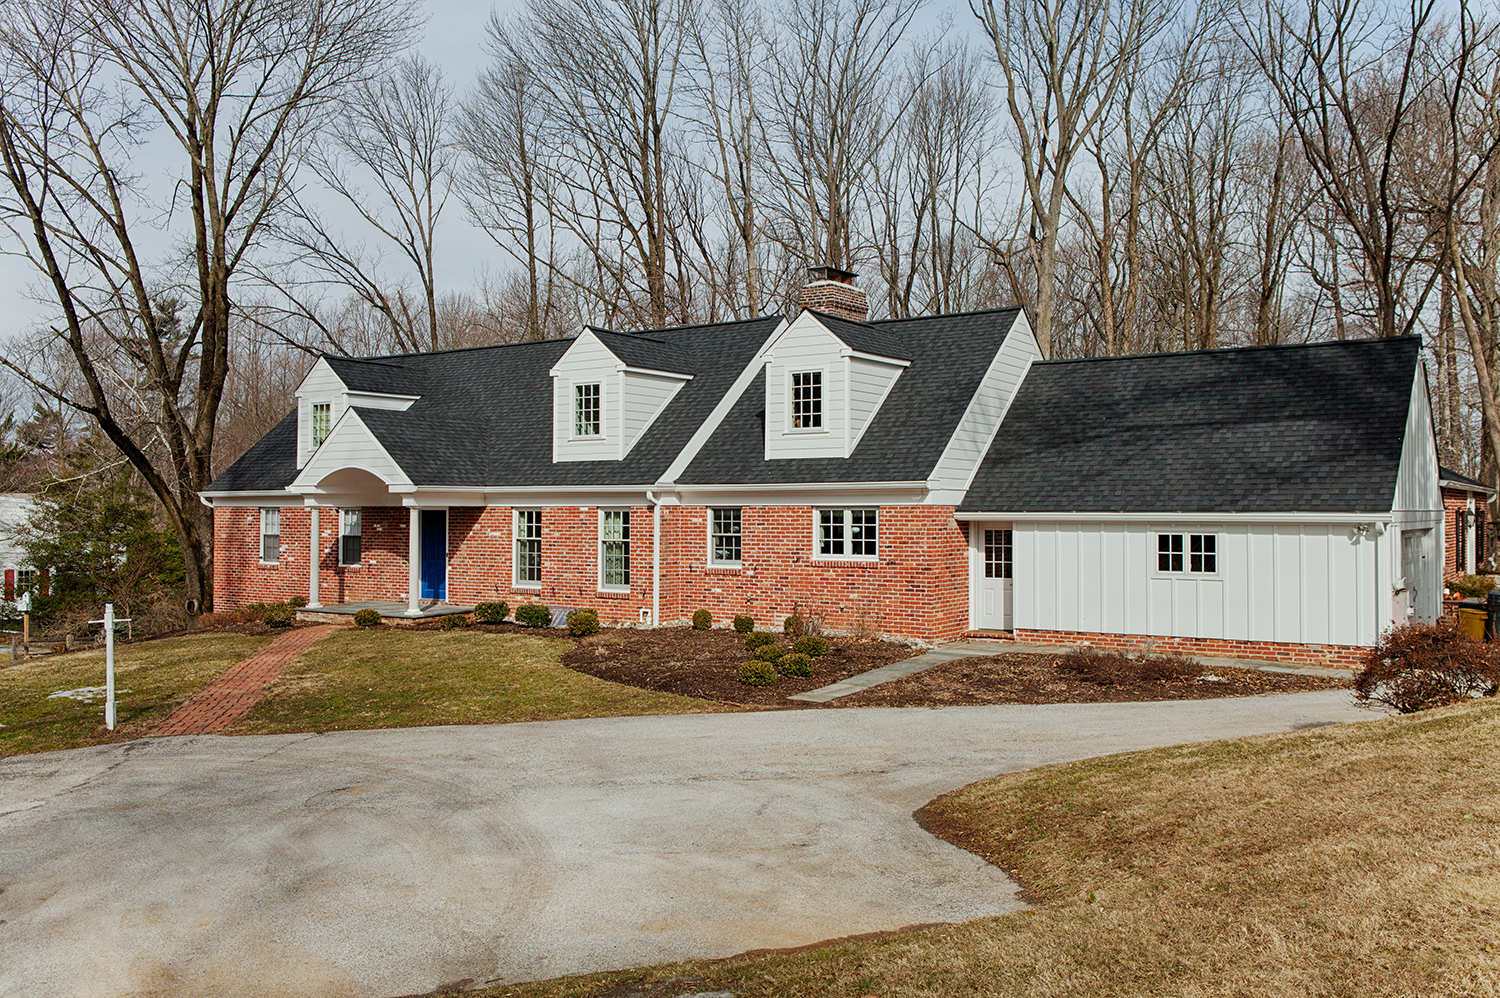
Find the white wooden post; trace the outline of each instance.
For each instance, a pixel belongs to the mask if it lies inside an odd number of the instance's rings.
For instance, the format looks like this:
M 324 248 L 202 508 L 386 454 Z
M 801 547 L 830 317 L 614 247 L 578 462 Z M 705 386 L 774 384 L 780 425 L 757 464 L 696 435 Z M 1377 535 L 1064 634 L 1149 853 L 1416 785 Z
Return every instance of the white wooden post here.
M 420 510 L 414 506 L 409 509 L 409 597 L 408 614 L 416 617 L 420 612 L 419 600 L 420 586 Z
M 114 612 L 112 603 L 106 603 L 103 621 L 106 639 L 106 689 L 105 720 L 107 729 L 111 731 L 115 729 L 116 714 L 114 654 Z
M 320 595 L 319 591 L 320 575 L 320 515 L 318 507 L 310 507 L 310 559 L 309 582 L 308 609 L 320 607 Z

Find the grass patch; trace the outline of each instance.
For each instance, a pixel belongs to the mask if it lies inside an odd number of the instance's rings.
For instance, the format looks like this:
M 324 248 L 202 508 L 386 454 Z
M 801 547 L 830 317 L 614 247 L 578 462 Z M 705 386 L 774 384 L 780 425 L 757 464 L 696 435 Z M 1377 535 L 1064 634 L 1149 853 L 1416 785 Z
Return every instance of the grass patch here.
M 1500 705 L 1488 700 L 1402 717 L 1295 733 L 1127 754 L 1001 776 L 949 794 L 919 812 L 927 826 L 1011 871 L 1039 904 L 1029 912 L 863 941 L 849 941 L 798 951 L 493 988 L 486 995 L 541 998 L 728 990 L 740 996 L 1099 996 L 1257 996 L 1492 995 L 1500 993 Z
M 228 730 L 233 734 L 343 730 L 449 724 L 474 724 L 612 716 L 702 712 L 714 708 L 700 700 L 632 688 L 578 673 L 559 665 L 560 656 L 575 645 L 569 640 L 527 635 L 383 628 L 369 631 L 338 631 L 320 640 L 281 675 L 245 718 Z
M 48 695 L 55 692 L 105 686 L 105 652 L 101 649 L 74 652 L 0 666 L 0 741 L 0 755 L 45 751 L 127 740 L 144 735 L 162 721 L 179 704 L 192 696 L 234 663 L 256 652 L 270 637 L 206 633 L 129 644 L 116 648 L 117 727 L 113 733 L 104 728 L 102 692 L 90 702 Z

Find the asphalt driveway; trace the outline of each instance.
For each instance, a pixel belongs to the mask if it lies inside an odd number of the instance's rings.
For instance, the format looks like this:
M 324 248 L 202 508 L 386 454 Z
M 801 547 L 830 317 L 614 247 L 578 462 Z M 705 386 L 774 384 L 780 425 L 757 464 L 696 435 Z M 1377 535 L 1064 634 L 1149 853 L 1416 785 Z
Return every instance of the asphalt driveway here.
M 382 996 L 422 993 L 456 981 L 518 980 L 807 943 L 839 936 L 1002 913 L 1020 907 L 1014 883 L 999 871 L 921 831 L 910 813 L 938 794 L 998 772 L 1131 749 L 1366 719 L 1342 691 L 1266 697 L 1165 703 L 822 711 L 633 718 L 285 736 L 168 738 L 0 760 L 0 977 L 10 996 L 195 995 Z

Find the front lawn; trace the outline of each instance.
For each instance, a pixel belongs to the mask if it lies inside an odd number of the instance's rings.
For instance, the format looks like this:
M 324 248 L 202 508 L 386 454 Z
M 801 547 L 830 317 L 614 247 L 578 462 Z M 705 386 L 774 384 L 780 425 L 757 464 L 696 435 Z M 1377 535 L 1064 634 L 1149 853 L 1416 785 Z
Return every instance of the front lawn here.
M 1500 995 L 1500 704 L 1487 700 L 1428 712 L 1309 731 L 1125 754 L 1000 776 L 946 795 L 918 813 L 929 828 L 1012 872 L 1037 906 L 1014 915 L 799 950 L 491 988 L 488 998 L 586 998 L 727 990 L 741 997 L 784 996 L 967 998 L 971 996 L 1254 996 Z
M 133 739 L 146 734 L 174 709 L 239 660 L 248 657 L 271 638 L 229 633 L 204 633 L 135 643 L 116 647 L 117 728 L 111 733 L 104 727 L 105 652 L 101 649 L 41 657 L 20 663 L 0 665 L 0 755 L 43 751 Z M 72 696 L 51 696 L 68 691 Z
M 616 684 L 572 671 L 558 664 L 562 654 L 575 646 L 573 640 L 529 634 L 485 633 L 476 629 L 447 631 L 384 627 L 368 630 L 341 630 L 323 638 L 276 679 L 246 717 L 227 730 L 229 734 L 318 731 L 452 724 L 476 724 L 612 716 L 702 712 L 714 707 L 703 701 Z

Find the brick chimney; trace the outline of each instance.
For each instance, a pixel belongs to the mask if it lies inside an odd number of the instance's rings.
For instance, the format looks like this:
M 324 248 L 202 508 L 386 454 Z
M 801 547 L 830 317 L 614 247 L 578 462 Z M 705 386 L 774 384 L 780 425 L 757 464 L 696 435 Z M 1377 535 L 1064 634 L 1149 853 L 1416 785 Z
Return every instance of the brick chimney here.
M 857 322 L 865 322 L 868 318 L 868 304 L 865 292 L 854 285 L 855 274 L 829 266 L 808 268 L 808 283 L 801 288 L 798 299 L 799 306 Z

